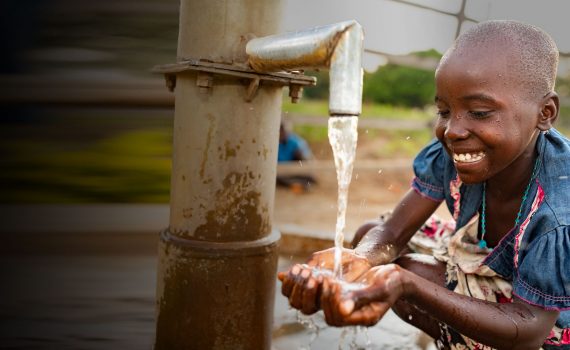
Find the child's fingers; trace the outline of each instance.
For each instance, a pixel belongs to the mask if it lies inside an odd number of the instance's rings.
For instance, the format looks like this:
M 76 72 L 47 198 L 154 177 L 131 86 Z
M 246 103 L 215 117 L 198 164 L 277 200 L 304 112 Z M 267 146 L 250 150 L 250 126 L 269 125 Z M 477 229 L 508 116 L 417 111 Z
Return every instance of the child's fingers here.
M 293 290 L 294 283 L 291 278 L 287 275 L 282 282 L 281 291 L 283 296 L 288 297 L 291 295 L 292 288 Z
M 293 287 L 290 294 L 289 299 L 291 306 L 297 309 L 302 309 L 303 298 L 304 286 L 306 280 L 310 275 L 310 271 L 299 267 L 299 269 L 295 269 L 295 273 L 293 279 Z
M 318 311 L 318 307 L 316 303 L 318 298 L 318 292 L 319 286 L 317 282 L 314 278 L 309 278 L 306 283 L 303 293 L 302 300 L 302 305 L 301 312 L 308 315 L 312 314 Z
M 354 310 L 356 305 L 353 299 L 346 299 L 341 302 L 339 306 L 339 310 L 341 314 L 342 315 L 346 317 L 347 316 L 351 314 Z
M 328 325 L 339 326 L 344 326 L 344 316 L 339 311 L 339 307 L 342 301 L 342 289 L 341 285 L 332 280 L 327 280 L 327 287 L 328 289 L 325 298 L 321 298 L 322 303 L 326 303 L 326 310 L 325 314 L 327 321 Z M 325 305 L 322 304 L 323 310 L 325 310 Z
M 283 282 L 287 274 L 287 272 L 278 272 L 277 276 L 280 281 Z
M 345 325 L 352 325 L 373 326 L 383 317 L 390 307 L 390 303 L 380 302 L 374 302 L 355 311 L 351 314 L 344 318 Z
M 324 278 L 322 286 L 321 301 L 321 307 L 325 316 L 326 323 L 332 326 L 337 326 L 336 320 L 334 316 L 333 310 L 333 306 L 331 298 L 332 298 L 332 284 L 328 278 Z
M 317 294 L 313 291 L 309 291 L 307 286 L 311 280 L 312 289 L 315 289 L 317 286 L 314 278 L 312 275 L 312 269 L 304 267 L 301 267 L 300 270 L 295 269 L 295 272 L 299 272 L 293 277 L 294 284 L 289 297 L 290 305 L 297 309 L 303 310 L 305 302 L 305 294 L 307 294 L 307 297 L 313 294 Z M 305 311 L 313 313 L 315 312 L 311 309 L 315 307 L 310 305 L 310 308 Z M 314 305 L 314 301 L 312 304 Z
M 328 320 L 330 312 L 330 306 L 328 302 L 328 298 L 330 293 L 329 288 L 329 282 L 327 278 L 324 278 L 322 283 L 321 298 L 321 307 L 323 311 L 325 317 L 325 321 L 326 319 L 328 324 Z
M 302 292 L 301 288 L 298 284 L 294 284 L 291 294 L 289 297 L 289 302 L 292 307 L 296 309 L 301 309 L 302 305 L 302 300 L 300 296 L 301 295 L 302 297 Z
M 301 272 L 301 268 L 299 264 L 295 264 L 288 272 L 284 273 L 284 278 L 282 282 L 282 286 L 281 291 L 283 295 L 289 298 L 290 297 L 294 287 L 297 282 L 297 277 L 300 272 Z
M 354 308 L 359 309 L 375 301 L 383 301 L 383 293 L 374 286 L 369 286 L 369 287 L 359 290 L 352 292 L 350 295 L 351 300 L 355 303 Z

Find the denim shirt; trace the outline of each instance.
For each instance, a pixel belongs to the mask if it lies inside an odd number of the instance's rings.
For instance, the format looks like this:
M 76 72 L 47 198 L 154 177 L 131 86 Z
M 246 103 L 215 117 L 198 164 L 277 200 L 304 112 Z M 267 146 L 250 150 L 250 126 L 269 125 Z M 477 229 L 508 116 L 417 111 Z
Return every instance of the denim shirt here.
M 555 326 L 564 329 L 568 343 L 564 342 L 563 349 L 570 348 L 570 141 L 553 128 L 549 132 L 540 134 L 536 146 L 541 163 L 537 178 L 531 184 L 527 199 L 522 210 L 521 222 L 505 235 L 483 262 L 502 277 L 512 282 L 513 294 L 532 305 L 561 311 Z M 456 222 L 457 230 L 467 224 L 473 216 L 477 214 L 482 202 L 482 184 L 462 184 L 458 177 L 452 160 L 437 140 L 433 140 L 420 152 L 414 161 L 415 178 L 412 183 L 413 189 L 421 195 L 435 201 L 445 201 Z

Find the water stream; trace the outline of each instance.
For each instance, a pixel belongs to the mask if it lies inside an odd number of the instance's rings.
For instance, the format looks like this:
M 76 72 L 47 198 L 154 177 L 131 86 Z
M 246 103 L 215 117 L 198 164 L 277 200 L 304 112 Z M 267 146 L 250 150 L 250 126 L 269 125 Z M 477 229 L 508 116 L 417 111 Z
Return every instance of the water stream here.
M 348 189 L 351 181 L 358 137 L 357 130 L 358 117 L 354 116 L 344 116 L 340 117 L 330 117 L 328 124 L 328 136 L 333 152 L 337 176 L 338 188 L 337 217 L 335 237 L 334 276 L 341 281 L 343 274 L 341 261 L 344 241 L 344 233 L 346 225 L 346 215 L 348 200 Z M 367 331 L 365 327 L 345 327 L 340 336 L 338 349 L 367 349 L 371 344 Z M 307 345 L 301 349 L 308 350 L 319 335 L 321 328 L 317 324 L 313 316 L 303 316 L 299 311 L 297 314 L 297 321 L 304 325 L 311 335 Z M 351 285 L 347 283 L 347 289 Z
M 328 124 L 328 136 L 333 152 L 337 176 L 338 186 L 338 193 L 337 216 L 335 239 L 334 275 L 338 278 L 342 278 L 342 266 L 341 261 L 344 239 L 344 232 L 346 224 L 346 214 L 348 198 L 348 189 L 351 181 L 356 149 L 358 135 L 357 130 L 358 117 L 354 116 L 343 116 L 341 117 L 330 117 Z

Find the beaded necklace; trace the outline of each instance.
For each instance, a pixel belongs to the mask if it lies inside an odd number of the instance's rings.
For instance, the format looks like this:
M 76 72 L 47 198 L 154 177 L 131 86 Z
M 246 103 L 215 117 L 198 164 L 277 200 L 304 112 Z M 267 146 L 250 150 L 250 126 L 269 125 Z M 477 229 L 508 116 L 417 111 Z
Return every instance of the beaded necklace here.
M 515 227 L 519 224 L 521 217 L 523 208 L 525 204 L 533 180 L 537 177 L 538 173 L 539 163 L 540 165 L 539 157 L 535 162 L 531 177 L 523 195 L 522 200 L 517 216 L 515 220 L 514 227 Z M 487 247 L 487 243 L 484 238 L 486 233 L 486 181 L 483 184 L 483 196 L 481 212 L 481 238 L 479 242 L 479 247 L 483 249 Z

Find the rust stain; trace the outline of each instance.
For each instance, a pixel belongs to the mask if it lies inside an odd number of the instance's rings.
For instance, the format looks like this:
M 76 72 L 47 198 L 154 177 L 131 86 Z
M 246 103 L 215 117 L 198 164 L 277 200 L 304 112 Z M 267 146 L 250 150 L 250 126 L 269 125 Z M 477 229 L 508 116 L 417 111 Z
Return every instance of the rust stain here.
M 263 154 L 264 160 L 267 160 L 267 156 L 269 152 L 269 151 L 264 145 L 263 150 Z
M 249 239 L 256 239 L 262 237 L 270 230 L 269 215 L 269 208 L 265 205 L 261 205 L 261 193 L 251 189 L 252 180 L 254 179 L 254 175 L 251 171 L 248 173 L 243 173 L 233 172 L 227 175 L 223 182 L 223 188 L 217 191 L 213 197 L 215 201 L 214 208 L 206 213 L 206 222 L 198 227 L 195 232 L 196 236 L 205 239 L 214 239 L 217 241 L 233 241 L 243 239 L 245 235 Z
M 291 59 L 272 59 L 262 58 L 252 54 L 248 60 L 249 65 L 255 70 L 259 72 L 267 72 L 284 70 L 285 69 L 329 67 L 337 45 L 342 37 L 352 26 L 350 26 L 341 31 L 337 32 L 328 40 L 322 43 L 311 52 L 301 56 Z
M 208 153 L 211 142 L 212 134 L 215 128 L 214 117 L 212 114 L 208 114 L 207 117 L 209 121 L 209 126 L 207 136 L 206 143 L 203 154 L 199 173 L 201 178 L 204 179 L 205 169 L 208 157 Z
M 291 59 L 265 59 L 251 54 L 248 61 L 254 71 L 263 72 L 279 71 L 285 69 L 289 69 L 305 67 L 329 67 L 331 53 L 328 43 L 323 43 L 313 51 L 307 54 Z
M 225 144 L 225 160 L 227 160 L 231 157 L 235 157 L 237 156 L 237 152 L 235 148 L 234 150 L 231 146 L 229 141 L 226 141 Z M 238 148 L 239 150 L 239 145 Z

